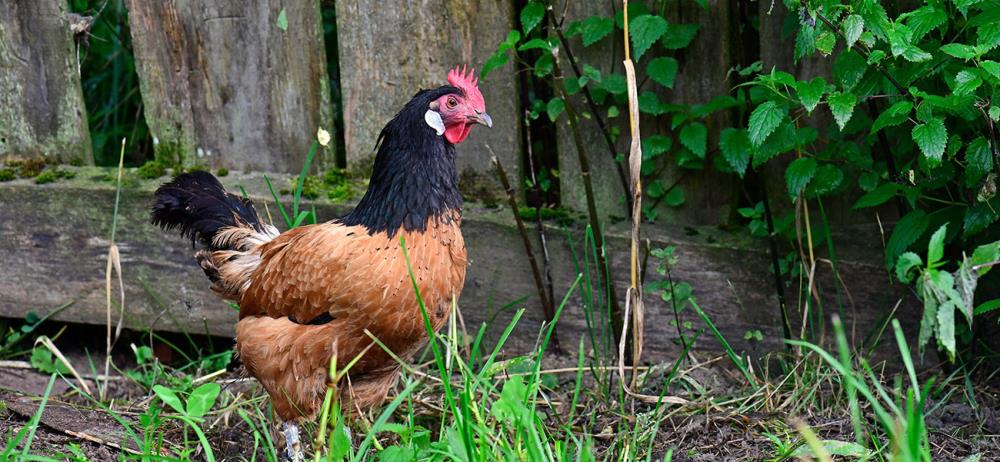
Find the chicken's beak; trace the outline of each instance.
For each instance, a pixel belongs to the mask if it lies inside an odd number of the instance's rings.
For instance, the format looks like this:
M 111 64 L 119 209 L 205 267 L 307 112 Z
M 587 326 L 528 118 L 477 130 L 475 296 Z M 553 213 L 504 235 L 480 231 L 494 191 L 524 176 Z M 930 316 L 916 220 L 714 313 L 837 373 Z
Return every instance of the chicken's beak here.
M 483 112 L 484 113 L 477 113 L 468 116 L 468 121 L 480 124 L 492 129 L 493 123 L 491 117 L 487 113 Z

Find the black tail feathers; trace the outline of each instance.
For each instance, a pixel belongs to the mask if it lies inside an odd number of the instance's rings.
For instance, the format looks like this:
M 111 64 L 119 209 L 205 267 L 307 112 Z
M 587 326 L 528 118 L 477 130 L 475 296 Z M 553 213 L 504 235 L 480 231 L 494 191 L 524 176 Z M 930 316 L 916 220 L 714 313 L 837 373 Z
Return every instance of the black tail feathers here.
M 263 226 L 250 200 L 226 192 L 221 183 L 209 172 L 197 171 L 183 174 L 164 184 L 156 191 L 151 216 L 152 223 L 166 230 L 179 229 L 182 236 L 192 238 L 192 243 L 199 241 L 211 250 L 224 250 L 214 248 L 212 240 L 221 229 L 229 227 L 250 227 L 259 232 L 263 232 Z

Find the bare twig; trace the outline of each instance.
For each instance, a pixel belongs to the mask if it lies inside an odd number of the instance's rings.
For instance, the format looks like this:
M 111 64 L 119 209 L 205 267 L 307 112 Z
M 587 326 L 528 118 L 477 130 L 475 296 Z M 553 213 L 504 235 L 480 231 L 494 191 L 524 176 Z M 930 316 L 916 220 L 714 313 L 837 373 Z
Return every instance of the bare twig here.
M 538 266 L 530 240 L 520 214 L 515 194 L 501 163 L 497 156 L 493 155 L 491 159 L 496 171 L 498 177 L 507 196 L 508 202 L 512 210 L 519 233 L 521 236 L 536 285 L 546 322 L 551 323 L 554 318 L 554 313 L 552 305 L 546 293 L 541 273 Z M 551 342 L 554 348 L 558 350 L 558 340 L 555 329 L 553 330 Z
M 526 152 L 529 165 L 529 170 L 533 188 L 538 198 L 538 202 L 535 207 L 536 217 L 536 229 L 538 233 L 542 250 L 543 268 L 548 294 L 548 299 L 551 301 L 555 300 L 554 293 L 554 285 L 551 272 L 550 257 L 547 244 L 547 239 L 541 211 L 542 205 L 541 196 L 542 198 L 541 189 L 536 176 L 534 158 L 530 129 L 527 122 L 530 118 L 526 110 L 525 117 Z
M 616 292 L 607 261 L 607 251 L 603 233 L 600 224 L 592 185 L 589 159 L 583 142 L 579 124 L 579 117 L 571 101 L 563 83 L 563 75 L 561 70 L 558 50 L 554 50 L 553 83 L 557 92 L 565 103 L 565 110 L 572 134 L 574 143 L 577 151 L 581 177 L 584 185 L 588 211 L 589 222 L 594 234 L 595 244 L 598 249 L 597 258 L 598 272 L 604 277 L 607 293 L 607 298 L 610 304 L 612 331 L 616 337 L 622 332 L 624 317 L 616 296 Z

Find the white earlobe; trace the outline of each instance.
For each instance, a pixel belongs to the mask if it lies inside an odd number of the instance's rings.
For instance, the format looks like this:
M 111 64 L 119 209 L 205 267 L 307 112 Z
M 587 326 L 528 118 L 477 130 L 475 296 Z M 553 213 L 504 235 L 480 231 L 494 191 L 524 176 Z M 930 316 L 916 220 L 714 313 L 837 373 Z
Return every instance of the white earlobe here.
M 425 112 L 425 121 L 431 128 L 435 129 L 438 136 L 442 135 L 445 131 L 443 120 L 438 112 L 430 109 Z

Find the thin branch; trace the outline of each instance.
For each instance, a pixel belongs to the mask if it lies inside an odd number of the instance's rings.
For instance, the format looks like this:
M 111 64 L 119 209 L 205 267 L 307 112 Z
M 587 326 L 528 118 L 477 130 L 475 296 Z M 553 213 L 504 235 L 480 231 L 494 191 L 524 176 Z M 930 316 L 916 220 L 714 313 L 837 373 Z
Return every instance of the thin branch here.
M 518 230 L 523 242 L 535 282 L 538 293 L 542 306 L 546 322 L 551 323 L 554 318 L 554 313 L 552 305 L 546 293 L 539 268 L 524 224 L 520 214 L 514 190 L 511 185 L 499 159 L 494 154 L 491 159 L 494 165 L 497 175 L 506 193 L 508 201 L 515 219 Z M 558 338 L 555 330 L 553 330 L 551 340 L 552 346 L 558 351 L 559 347 Z

